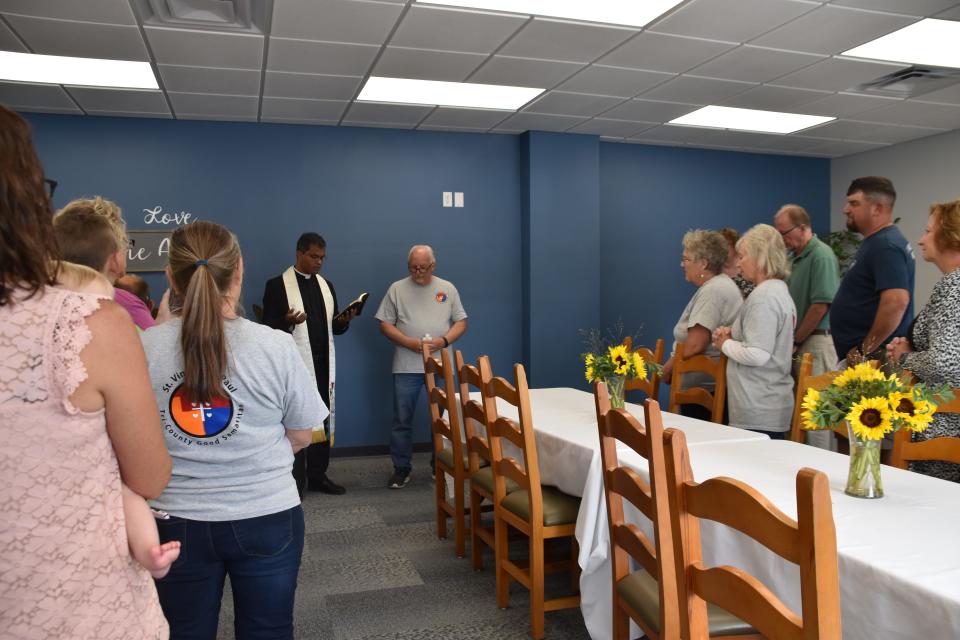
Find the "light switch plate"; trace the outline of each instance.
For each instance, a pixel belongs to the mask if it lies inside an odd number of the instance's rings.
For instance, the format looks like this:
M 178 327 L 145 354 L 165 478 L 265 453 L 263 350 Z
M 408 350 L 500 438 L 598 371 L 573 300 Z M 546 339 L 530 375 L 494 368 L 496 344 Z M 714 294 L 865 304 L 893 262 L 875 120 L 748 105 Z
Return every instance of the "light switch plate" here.
M 442 192 L 442 204 L 445 208 L 453 206 L 453 196 L 452 192 Z
M 454 192 L 454 207 L 460 208 L 464 207 L 464 192 Z

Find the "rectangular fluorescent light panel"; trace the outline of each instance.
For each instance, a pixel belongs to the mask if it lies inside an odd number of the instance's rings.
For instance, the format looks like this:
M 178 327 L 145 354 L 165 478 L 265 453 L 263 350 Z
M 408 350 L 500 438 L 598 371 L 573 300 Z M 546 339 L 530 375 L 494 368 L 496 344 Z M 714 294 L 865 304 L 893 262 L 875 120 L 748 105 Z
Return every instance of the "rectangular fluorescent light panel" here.
M 960 48 L 957 44 L 960 40 L 960 22 L 947 20 L 925 19 L 842 53 L 841 55 L 930 66 L 960 68 Z
M 37 83 L 118 88 L 149 89 L 159 89 L 152 67 L 146 62 L 124 61 L 102 59 L 44 55 L 4 51 L 0 51 L 0 80 Z
M 679 4 L 683 0 L 593 0 L 589 2 L 582 0 L 417 0 L 421 3 L 445 5 L 477 9 L 544 16 L 638 27 L 642 27 Z
M 543 92 L 543 88 L 531 88 L 469 83 L 391 78 L 370 76 L 356 100 L 363 101 L 414 104 L 506 110 L 516 110 Z
M 818 116 L 717 106 L 707 106 L 671 121 L 666 124 L 717 128 L 744 131 L 783 134 L 791 133 L 833 120 L 835 117 Z

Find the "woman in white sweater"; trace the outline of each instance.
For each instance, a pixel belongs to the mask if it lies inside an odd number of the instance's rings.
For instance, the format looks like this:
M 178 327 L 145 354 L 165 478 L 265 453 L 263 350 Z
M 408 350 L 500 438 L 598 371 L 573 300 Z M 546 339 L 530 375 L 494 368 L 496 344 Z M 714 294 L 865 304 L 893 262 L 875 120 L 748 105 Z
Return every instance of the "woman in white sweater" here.
M 783 439 L 789 430 L 793 407 L 793 380 L 791 376 L 792 353 L 796 315 L 795 306 L 784 281 L 791 271 L 786 249 L 780 233 L 770 225 L 760 224 L 750 229 L 736 244 L 742 276 L 757 286 L 744 303 L 732 327 L 720 327 L 714 333 L 714 345 L 728 357 L 726 376 L 730 425 L 766 433 L 773 439 Z

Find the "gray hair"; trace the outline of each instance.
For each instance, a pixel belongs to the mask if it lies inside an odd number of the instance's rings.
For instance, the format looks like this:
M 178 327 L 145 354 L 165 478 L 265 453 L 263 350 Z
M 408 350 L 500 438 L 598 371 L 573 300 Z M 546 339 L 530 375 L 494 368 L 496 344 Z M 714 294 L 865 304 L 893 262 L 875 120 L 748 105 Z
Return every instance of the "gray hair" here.
M 412 257 L 415 252 L 420 251 L 425 251 L 429 255 L 430 263 L 435 263 L 435 256 L 432 248 L 428 245 L 423 244 L 421 245 L 414 245 L 410 250 L 408 254 L 408 264 Z
M 803 207 L 797 204 L 790 203 L 782 206 L 775 215 L 774 219 L 782 215 L 786 216 L 792 225 L 797 226 L 803 225 L 810 227 L 811 223 L 809 215 Z
M 746 232 L 737 244 L 737 248 L 747 254 L 756 264 L 758 268 L 767 278 L 784 279 L 790 274 L 791 268 L 783 238 L 778 230 L 768 224 L 757 224 Z
M 706 260 L 706 269 L 715 275 L 723 272 L 723 268 L 729 254 L 729 244 L 721 233 L 714 231 L 695 229 L 687 232 L 683 237 L 682 243 L 685 250 L 689 252 L 691 259 L 695 261 Z

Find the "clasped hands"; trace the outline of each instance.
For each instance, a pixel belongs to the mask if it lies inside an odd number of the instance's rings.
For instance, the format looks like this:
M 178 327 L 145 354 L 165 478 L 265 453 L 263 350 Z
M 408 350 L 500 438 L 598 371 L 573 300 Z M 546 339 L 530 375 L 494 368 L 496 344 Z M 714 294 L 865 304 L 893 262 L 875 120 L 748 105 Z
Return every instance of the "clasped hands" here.
M 407 347 L 413 351 L 420 353 L 423 344 L 428 344 L 430 348 L 430 353 L 444 348 L 443 337 L 433 337 L 428 340 L 421 338 L 416 338 L 407 336 Z
M 714 346 L 719 350 L 722 348 L 723 343 L 731 338 L 731 327 L 727 326 L 720 326 L 712 333 L 712 341 Z

